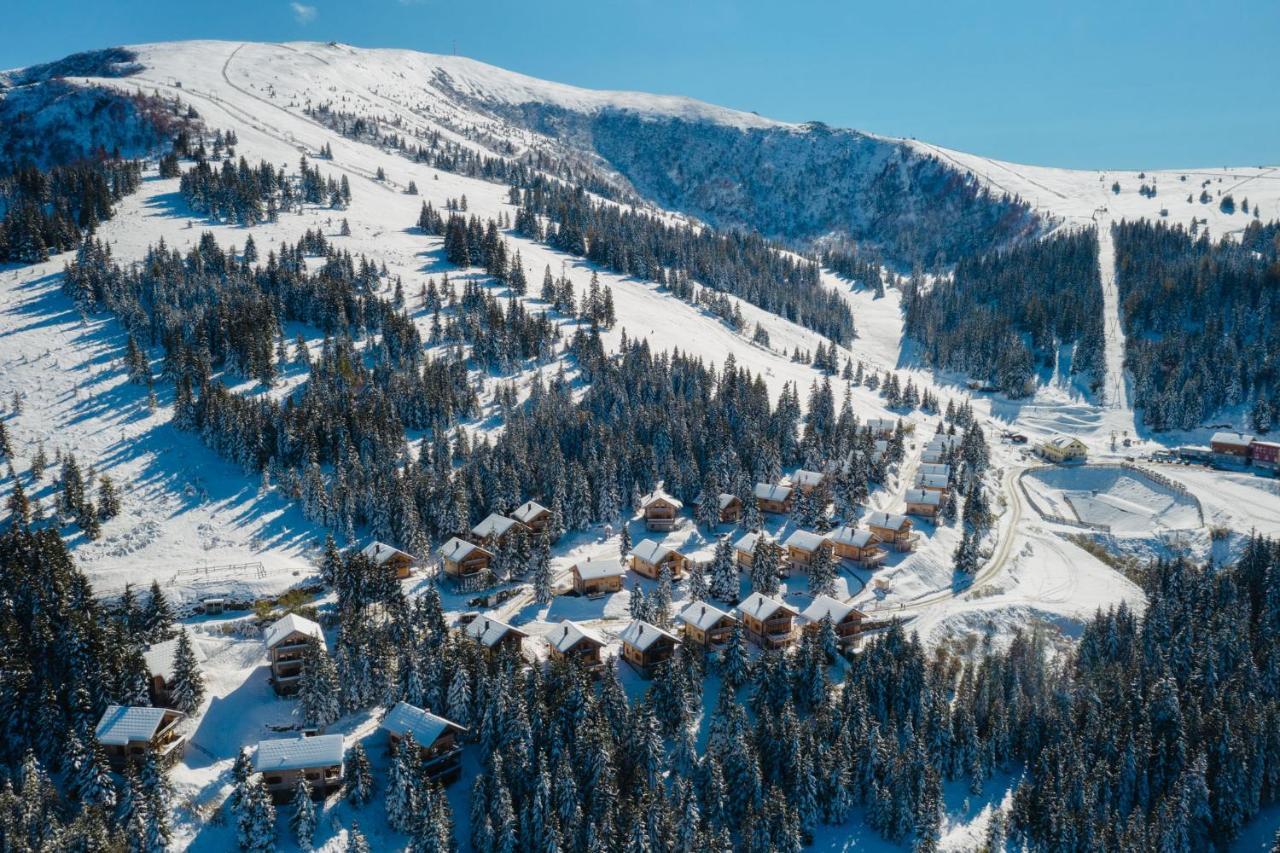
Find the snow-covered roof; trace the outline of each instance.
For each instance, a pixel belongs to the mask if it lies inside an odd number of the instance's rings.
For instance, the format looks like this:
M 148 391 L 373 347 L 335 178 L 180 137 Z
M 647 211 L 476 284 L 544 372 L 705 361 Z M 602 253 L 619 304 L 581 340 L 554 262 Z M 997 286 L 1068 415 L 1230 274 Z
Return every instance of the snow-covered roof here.
M 949 476 L 950 472 L 950 465 L 943 463 L 922 463 L 918 468 L 918 472 L 923 475 L 940 475 L 945 478 Z
M 452 537 L 439 549 L 439 553 L 443 559 L 455 562 L 465 560 L 477 551 L 492 557 L 491 552 L 480 546 L 457 537 Z
M 718 494 L 717 501 L 718 509 L 723 510 L 737 499 L 735 495 L 723 492 Z M 695 502 L 697 505 L 701 505 L 705 500 L 705 494 L 700 494 Z
M 867 428 L 874 432 L 896 430 L 898 422 L 896 419 L 888 418 L 877 418 L 866 421 Z
M 947 475 L 935 474 L 921 473 L 916 477 L 917 485 L 924 487 L 928 487 L 943 488 L 947 487 L 948 479 Z
M 466 731 L 465 727 L 403 701 L 400 701 L 389 711 L 380 724 L 381 728 L 398 737 L 402 737 L 407 733 L 412 735 L 416 743 L 422 746 L 430 746 L 446 731 L 451 729 L 459 733 Z
M 903 515 L 899 514 L 891 514 L 881 511 L 875 511 L 866 516 L 866 523 L 870 526 L 891 529 L 897 531 L 902 529 L 910 523 L 908 519 Z
M 883 439 L 876 439 L 873 444 L 873 452 L 881 455 L 888 451 L 888 441 Z
M 759 542 L 762 538 L 768 540 L 771 538 L 768 533 L 761 531 L 750 531 L 738 539 L 734 544 L 734 548 L 738 551 L 746 553 L 753 553 Z
M 1055 447 L 1061 449 L 1068 449 L 1075 446 L 1083 446 L 1082 442 L 1078 439 L 1074 437 L 1060 434 L 1050 437 L 1045 443 L 1045 445 Z M 1217 440 L 1216 434 L 1213 440 Z M 1246 440 L 1245 445 L 1249 443 Z
M 530 500 L 524 503 L 511 514 L 515 520 L 527 525 L 541 514 L 551 510 L 535 501 Z
M 926 464 L 939 464 L 944 457 L 942 451 L 938 449 L 925 449 L 922 454 L 922 461 Z
M 617 559 L 592 559 L 575 564 L 573 570 L 584 580 L 597 580 L 609 577 L 623 576 L 627 571 Z
M 381 565 L 397 555 L 407 558 L 411 561 L 416 559 L 406 552 L 381 542 L 373 541 L 362 549 L 361 554 L 373 561 L 376 565 Z
M 179 713 L 164 708 L 111 705 L 104 712 L 97 726 L 95 734 L 99 742 L 105 745 L 120 746 L 130 743 L 150 741 L 161 728 L 166 714 Z
M 311 620 L 296 614 L 290 613 L 278 620 L 266 629 L 264 640 L 267 648 L 273 648 L 292 634 L 298 632 L 315 638 L 323 642 L 323 633 L 319 624 Z
M 789 498 L 792 492 L 792 487 L 780 484 L 757 483 L 754 488 L 754 496 L 758 499 L 779 502 L 783 502 Z
M 644 539 L 634 545 L 629 554 L 646 563 L 654 565 L 659 563 L 675 550 L 653 540 Z
M 344 740 L 340 733 L 314 736 L 264 740 L 258 743 L 254 765 L 255 772 L 263 772 L 306 769 L 341 765 L 344 753 Z
M 632 621 L 620 634 L 620 639 L 626 644 L 641 651 L 645 651 L 659 639 L 664 637 L 679 643 L 679 638 L 674 634 L 642 620 L 637 620 Z
M 519 636 L 527 636 L 524 632 L 496 618 L 481 615 L 476 617 L 465 627 L 464 631 L 467 636 L 478 641 L 487 648 L 491 648 L 512 632 Z
M 1240 433 L 1221 431 L 1213 434 L 1211 438 L 1211 444 L 1218 444 L 1243 448 L 1247 448 L 1254 440 L 1254 436 Z
M 490 538 L 501 538 L 514 526 L 519 522 L 497 513 L 492 513 L 471 529 L 472 535 L 480 539 Z
M 655 503 L 665 503 L 679 509 L 683 507 L 683 503 L 668 493 L 660 486 L 641 498 L 641 507 L 646 508 Z
M 795 611 L 783 602 L 754 591 L 749 597 L 739 604 L 737 609 L 741 612 L 759 620 L 765 620 L 771 617 L 780 610 L 785 610 L 795 615 Z
M 823 543 L 826 539 L 822 535 L 808 531 L 799 529 L 792 532 L 785 542 L 786 546 L 796 548 L 807 551 L 816 551 Z
M 822 481 L 824 477 L 822 473 L 799 468 L 790 478 L 793 485 L 810 487 L 819 485 Z
M 713 627 L 723 619 L 728 618 L 733 619 L 732 615 L 721 610 L 712 605 L 699 601 L 694 601 L 681 610 L 678 617 L 681 621 L 703 631 L 708 630 Z
M 806 622 L 816 623 L 825 618 L 829 618 L 833 624 L 839 624 L 852 612 L 856 610 L 853 604 L 839 601 L 829 595 L 819 595 L 805 608 L 800 615 Z
M 856 528 L 846 525 L 828 534 L 827 538 L 834 543 L 856 548 L 866 548 L 871 542 L 873 535 L 869 530 Z
M 932 437 L 927 446 L 932 449 L 945 449 L 957 445 L 958 441 L 955 436 L 945 435 L 936 435 Z
M 560 652 L 567 652 L 584 639 L 598 646 L 606 645 L 605 640 L 592 630 L 566 619 L 554 628 L 546 635 L 546 639 L 553 648 Z
M 148 673 L 154 676 L 158 675 L 167 681 L 174 677 L 174 663 L 178 640 L 176 636 L 175 638 L 154 644 L 144 652 L 144 659 Z M 191 638 L 189 644 L 197 662 L 202 662 L 207 658 L 202 647 Z
M 941 494 L 934 491 L 919 489 L 910 489 L 905 492 L 904 500 L 907 504 L 923 504 L 933 506 L 939 505 L 941 501 Z

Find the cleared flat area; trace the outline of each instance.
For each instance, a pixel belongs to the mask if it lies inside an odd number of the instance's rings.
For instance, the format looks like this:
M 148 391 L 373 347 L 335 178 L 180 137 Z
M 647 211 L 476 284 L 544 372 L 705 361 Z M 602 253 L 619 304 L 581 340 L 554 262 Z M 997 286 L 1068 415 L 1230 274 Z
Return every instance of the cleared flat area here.
M 1116 535 L 1146 535 L 1162 530 L 1196 529 L 1202 524 L 1194 500 L 1141 475 L 1118 467 L 1099 466 L 1036 469 L 1026 474 L 1024 482 L 1038 504 L 1048 512 L 1090 524 L 1107 526 Z

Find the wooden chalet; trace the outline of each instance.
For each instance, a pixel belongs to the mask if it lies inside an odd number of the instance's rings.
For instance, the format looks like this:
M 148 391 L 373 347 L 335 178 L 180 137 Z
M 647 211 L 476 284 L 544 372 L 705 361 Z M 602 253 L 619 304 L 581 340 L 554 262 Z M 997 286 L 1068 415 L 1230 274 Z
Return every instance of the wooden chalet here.
M 1085 461 L 1087 457 L 1087 447 L 1077 438 L 1065 435 L 1055 435 L 1040 443 L 1037 447 L 1040 456 L 1050 462 L 1057 463 Z
M 169 707 L 173 699 L 172 694 L 175 673 L 174 668 L 178 638 L 175 638 L 154 644 L 143 653 L 148 675 L 148 688 L 152 706 Z M 201 645 L 192 637 L 190 641 L 190 647 L 198 664 L 204 662 L 206 656 Z
M 790 482 L 794 488 L 807 494 L 820 486 L 825 481 L 826 477 L 825 473 L 803 469 L 798 469 L 790 478 Z
M 948 477 L 945 475 L 918 472 L 916 479 L 916 488 L 924 490 L 937 492 L 944 495 L 948 490 Z
M 794 530 L 784 543 L 788 560 L 791 566 L 798 569 L 807 569 L 817 551 L 826 542 L 826 538 L 819 534 L 803 530 Z
M 264 785 L 276 804 L 292 801 L 299 779 L 304 780 L 309 787 L 313 798 L 321 798 L 341 788 L 343 782 L 344 740 L 341 734 L 330 734 L 265 740 L 258 742 L 253 769 L 262 774 Z
M 759 530 L 747 532 L 734 543 L 735 560 L 741 569 L 750 569 L 753 563 L 755 551 L 761 539 L 770 539 L 769 534 Z
M 724 524 L 735 524 L 740 521 L 742 512 L 742 501 L 735 495 L 727 493 L 721 493 L 717 496 L 718 522 Z M 706 497 L 700 494 L 694 505 L 700 507 Z
M 554 661 L 574 663 L 593 673 L 600 671 L 604 665 L 602 652 L 606 645 L 606 641 L 593 631 L 570 620 L 565 619 L 545 636 L 549 646 L 549 656 Z
M 917 469 L 918 476 L 941 476 L 945 479 L 949 478 L 950 472 L 950 465 L 945 463 L 921 463 Z
M 580 595 L 588 597 L 596 597 L 621 591 L 623 584 L 623 579 L 627 570 L 618 559 L 592 559 L 577 563 L 571 567 L 574 590 Z
M 850 603 L 841 602 L 827 595 L 818 595 L 800 615 L 800 619 L 804 632 L 813 633 L 820 631 L 823 619 L 829 619 L 841 645 L 845 646 L 852 642 L 855 636 L 863 630 L 867 616 Z
M 681 625 L 684 640 L 711 649 L 721 648 L 729 641 L 733 628 L 739 622 L 733 615 L 701 601 L 694 601 L 681 610 L 677 617 Z
M 897 551 L 911 551 L 914 547 L 914 538 L 911 521 L 903 515 L 886 513 L 881 511 L 869 513 L 865 520 L 868 528 L 874 536 L 876 540 Z
M 645 678 L 651 678 L 662 664 L 671 658 L 681 641 L 676 635 L 642 620 L 633 620 L 620 635 L 622 643 L 622 657 Z
M 865 567 L 874 567 L 886 558 L 887 552 L 878 546 L 876 536 L 869 530 L 855 528 L 851 526 L 843 526 L 828 534 L 827 539 L 831 542 L 835 556 L 839 559 L 849 560 Z
M 887 439 L 893 435 L 897 429 L 899 421 L 892 418 L 876 418 L 866 420 L 866 429 L 871 432 L 874 437 L 878 438 Z
M 471 589 L 479 588 L 491 580 L 490 564 L 493 558 L 493 552 L 481 545 L 454 536 L 438 549 L 444 574 L 464 588 Z
M 264 635 L 264 640 L 271 670 L 271 680 L 276 693 L 280 695 L 291 695 L 297 691 L 301 678 L 303 656 L 308 643 L 314 639 L 324 644 L 323 632 L 318 623 L 295 614 L 288 614 L 268 627 Z
M 535 534 L 540 534 L 549 528 L 552 520 L 552 514 L 551 510 L 535 501 L 530 500 L 524 503 L 513 512 L 511 517 Z
M 940 510 L 943 494 L 939 491 L 934 491 L 922 489 L 910 489 L 905 492 L 906 514 L 918 516 L 931 519 L 936 518 Z
M 390 565 L 393 569 L 397 578 L 402 579 L 408 578 L 418 562 L 417 558 L 404 551 L 374 540 L 362 549 L 361 554 L 369 559 L 377 566 Z
M 526 529 L 524 525 L 514 519 L 496 513 L 492 513 L 471 529 L 471 537 L 474 542 L 488 546 L 491 542 L 493 546 L 500 547 L 505 546 L 511 538 Z
M 771 649 L 780 649 L 789 647 L 796 641 L 796 634 L 794 621 L 798 615 L 796 611 L 778 599 L 755 592 L 737 606 L 737 610 L 749 639 L 764 648 Z
M 527 633 L 491 616 L 479 615 L 464 627 L 463 634 L 479 644 L 485 651 L 487 656 L 494 657 L 507 648 L 514 648 L 517 653 L 521 653 L 523 640 L 529 637 Z
M 388 751 L 394 753 L 400 743 L 407 735 L 411 735 L 419 750 L 420 767 L 426 778 L 443 785 L 457 780 L 461 773 L 462 749 L 457 739 L 467 731 L 465 727 L 403 701 L 391 708 L 380 724 L 380 728 L 388 732 Z
M 668 531 L 674 528 L 678 514 L 683 507 L 683 503 L 659 487 L 641 499 L 641 512 L 647 529 L 653 531 Z
M 791 486 L 779 484 L 756 483 L 753 493 L 761 512 L 772 514 L 790 514 L 793 503 L 793 490 Z
M 647 578 L 657 580 L 663 566 L 669 567 L 673 581 L 683 578 L 689 559 L 674 549 L 652 540 L 645 539 L 637 543 L 628 554 L 631 570 Z
M 111 767 L 118 772 L 123 771 L 131 760 L 139 762 L 149 753 L 154 754 L 162 766 L 168 766 L 184 753 L 185 739 L 178 731 L 179 724 L 187 717 L 182 712 L 167 708 L 109 705 L 101 717 L 95 731 L 96 738 L 103 747 Z

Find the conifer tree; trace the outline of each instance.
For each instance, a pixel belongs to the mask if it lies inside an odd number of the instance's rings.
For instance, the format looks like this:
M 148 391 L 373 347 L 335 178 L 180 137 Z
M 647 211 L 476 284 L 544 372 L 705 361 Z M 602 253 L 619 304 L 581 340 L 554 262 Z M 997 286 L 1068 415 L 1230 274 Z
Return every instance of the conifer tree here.
M 180 628 L 174 654 L 174 673 L 172 694 L 175 708 L 186 713 L 192 713 L 198 709 L 205 695 L 205 688 L 202 674 L 192 646 L 190 637 L 185 628 Z
M 316 814 L 310 787 L 304 778 L 299 778 L 292 801 L 292 811 L 289 822 L 292 831 L 300 849 L 305 850 L 311 849 L 316 823 Z

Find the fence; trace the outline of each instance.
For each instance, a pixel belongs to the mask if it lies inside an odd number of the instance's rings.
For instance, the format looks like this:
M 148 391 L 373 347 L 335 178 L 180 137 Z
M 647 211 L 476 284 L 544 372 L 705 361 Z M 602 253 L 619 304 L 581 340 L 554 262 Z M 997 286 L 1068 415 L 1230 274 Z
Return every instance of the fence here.
M 206 583 L 214 581 L 247 576 L 259 579 L 266 578 L 265 568 L 262 562 L 247 562 L 248 563 L 214 565 L 184 570 L 177 573 L 169 580 L 167 585 L 171 587 L 183 583 Z

